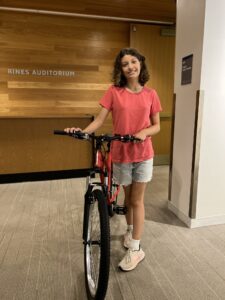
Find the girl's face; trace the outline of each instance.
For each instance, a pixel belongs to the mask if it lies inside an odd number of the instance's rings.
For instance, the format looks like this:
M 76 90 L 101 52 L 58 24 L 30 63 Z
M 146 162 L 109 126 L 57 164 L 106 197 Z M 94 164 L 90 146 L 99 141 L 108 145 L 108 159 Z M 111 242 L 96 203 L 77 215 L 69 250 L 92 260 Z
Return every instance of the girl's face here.
M 140 74 L 141 68 L 141 64 L 137 57 L 130 55 L 124 55 L 121 60 L 121 66 L 123 74 L 128 81 L 131 80 L 135 79 L 138 80 Z

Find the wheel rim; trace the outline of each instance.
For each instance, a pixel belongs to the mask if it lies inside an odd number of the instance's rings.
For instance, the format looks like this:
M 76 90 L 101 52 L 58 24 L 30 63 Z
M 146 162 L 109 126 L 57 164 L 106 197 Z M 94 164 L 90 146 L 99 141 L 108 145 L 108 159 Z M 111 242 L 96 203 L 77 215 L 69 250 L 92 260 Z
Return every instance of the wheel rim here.
M 87 234 L 86 255 L 87 278 L 89 289 L 92 296 L 96 295 L 98 284 L 99 275 L 100 263 L 100 254 L 101 250 L 100 245 L 100 221 L 98 207 L 98 201 L 94 201 L 94 203 L 90 205 L 89 218 L 88 230 Z

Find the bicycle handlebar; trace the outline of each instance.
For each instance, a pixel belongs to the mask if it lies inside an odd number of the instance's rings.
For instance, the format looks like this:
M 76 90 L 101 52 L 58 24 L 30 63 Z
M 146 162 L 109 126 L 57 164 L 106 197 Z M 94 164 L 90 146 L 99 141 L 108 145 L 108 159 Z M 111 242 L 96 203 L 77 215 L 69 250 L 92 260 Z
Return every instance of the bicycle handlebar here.
M 142 141 L 132 135 L 124 135 L 116 134 L 114 135 L 104 134 L 97 136 L 93 134 L 83 133 L 85 132 L 80 131 L 68 132 L 61 130 L 54 130 L 54 134 L 59 135 L 67 135 L 75 138 L 87 140 L 94 139 L 94 140 L 107 141 L 111 141 L 115 140 L 123 142 Z

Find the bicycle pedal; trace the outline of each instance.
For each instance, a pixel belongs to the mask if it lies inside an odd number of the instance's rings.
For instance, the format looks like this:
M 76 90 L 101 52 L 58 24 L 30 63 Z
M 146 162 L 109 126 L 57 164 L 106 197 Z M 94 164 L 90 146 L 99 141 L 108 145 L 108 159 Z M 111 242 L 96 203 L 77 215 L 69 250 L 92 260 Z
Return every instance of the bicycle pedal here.
M 116 207 L 115 205 L 113 209 L 116 214 L 121 215 L 125 215 L 126 214 L 128 209 L 126 208 L 128 207 L 122 206 L 117 205 Z

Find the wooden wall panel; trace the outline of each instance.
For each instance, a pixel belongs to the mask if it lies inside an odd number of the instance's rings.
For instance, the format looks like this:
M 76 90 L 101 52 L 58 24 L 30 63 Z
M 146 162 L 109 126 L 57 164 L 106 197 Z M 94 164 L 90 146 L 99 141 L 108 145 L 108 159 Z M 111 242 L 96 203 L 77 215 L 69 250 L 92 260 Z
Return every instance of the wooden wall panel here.
M 64 118 L 60 117 L 44 118 L 22 118 L 0 118 L 0 135 L 1 139 L 0 156 L 0 174 L 11 174 L 37 172 L 54 171 L 80 169 L 84 169 L 92 167 L 92 146 L 90 142 L 77 140 L 64 136 L 53 135 L 53 130 L 67 127 L 74 121 L 73 117 Z M 82 126 L 86 126 L 91 120 L 91 116 L 77 118 L 76 121 Z
M 83 117 L 97 114 L 99 110 L 99 100 L 111 83 L 110 73 L 111 74 L 114 58 L 120 49 L 129 45 L 129 27 L 128 23 L 85 19 L 56 16 L 5 12 L 0 11 L 0 18 L 0 124 L 0 174 L 24 173 L 76 169 L 84 169 L 91 166 L 92 154 L 90 144 L 63 137 L 54 136 L 52 132 L 54 128 L 61 129 L 75 125 L 84 128 L 91 121 L 91 117 Z M 70 77 L 66 76 L 33 75 L 33 70 L 50 70 L 75 72 L 75 75 Z M 109 129 L 111 125 L 110 118 L 101 132 Z
M 5 12 L 1 12 L 0 17 L 1 26 L 0 37 L 1 42 L 0 49 L 0 116 L 35 116 L 83 114 L 95 115 L 99 109 L 98 101 L 111 83 L 111 74 L 114 57 L 121 48 L 129 45 L 129 24 L 104 20 L 83 19 L 58 16 Z M 34 70 L 50 70 L 74 72 L 75 76 L 48 76 L 32 75 Z

